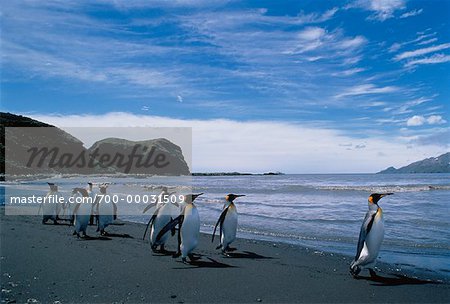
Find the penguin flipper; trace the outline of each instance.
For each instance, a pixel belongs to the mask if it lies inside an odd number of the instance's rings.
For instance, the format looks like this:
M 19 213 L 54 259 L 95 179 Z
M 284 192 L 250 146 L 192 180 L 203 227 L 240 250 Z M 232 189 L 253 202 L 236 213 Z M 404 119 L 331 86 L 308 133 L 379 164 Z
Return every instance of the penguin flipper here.
M 176 232 L 176 228 L 174 226 L 171 230 L 171 236 L 173 237 L 174 236 Z M 171 216 L 170 220 L 173 221 L 173 219 Z
M 157 215 L 157 209 L 154 214 L 152 216 L 147 224 L 143 237 L 143 241 L 144 240 L 149 227 L 152 225 Z
M 143 213 L 147 212 L 148 210 L 149 209 L 157 205 L 157 203 L 151 203 L 144 208 Z
M 155 242 L 157 242 L 161 239 L 163 235 L 169 231 L 170 231 L 176 227 L 176 225 L 180 224 L 180 230 L 184 219 L 184 215 L 182 214 L 170 222 L 165 226 L 164 226 L 158 234 Z
M 215 226 L 212 237 L 212 242 L 214 242 L 215 235 L 217 227 L 220 223 L 220 238 L 222 234 L 222 225 L 227 213 L 228 209 L 228 207 L 224 209 L 219 218 Z
M 369 212 L 371 211 L 367 212 L 360 231 L 358 243 L 357 250 L 355 257 L 355 261 L 357 261 L 358 260 L 362 250 L 364 246 L 364 242 L 365 242 L 367 236 L 371 230 L 373 223 L 375 218 L 376 212 Z

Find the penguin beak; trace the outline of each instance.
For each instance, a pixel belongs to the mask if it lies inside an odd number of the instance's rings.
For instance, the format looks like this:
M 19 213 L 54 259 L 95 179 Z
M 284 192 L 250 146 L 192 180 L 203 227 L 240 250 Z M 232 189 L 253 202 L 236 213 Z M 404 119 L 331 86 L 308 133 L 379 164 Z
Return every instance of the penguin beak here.
M 192 200 L 194 200 L 199 196 L 203 195 L 205 193 L 199 193 L 201 194 L 196 194 L 192 195 Z
M 233 202 L 235 198 L 246 196 L 244 195 L 237 195 L 233 194 L 229 194 L 225 196 L 225 199 L 230 202 Z
M 385 193 L 380 195 L 381 198 L 385 196 L 392 195 L 395 193 Z

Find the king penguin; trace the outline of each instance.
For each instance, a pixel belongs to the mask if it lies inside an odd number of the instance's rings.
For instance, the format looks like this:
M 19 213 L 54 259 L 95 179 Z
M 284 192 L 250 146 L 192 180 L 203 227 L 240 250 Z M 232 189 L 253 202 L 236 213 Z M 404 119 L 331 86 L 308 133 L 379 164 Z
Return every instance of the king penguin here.
M 158 234 L 173 218 L 177 217 L 180 213 L 179 204 L 170 202 L 170 196 L 175 192 L 169 193 L 167 187 L 163 187 L 161 193 L 158 197 L 157 203 L 150 204 L 144 209 L 143 213 L 145 213 L 147 210 L 156 205 L 156 208 L 153 214 L 148 223 L 143 239 L 145 239 L 145 234 L 150 226 L 150 240 L 151 248 L 153 252 L 157 252 L 157 246 L 161 246 L 159 252 L 166 252 L 165 248 L 165 244 L 169 238 L 169 234 L 164 234 L 160 239 L 156 240 Z M 173 230 L 173 234 L 176 232 Z
M 88 196 L 91 198 L 92 202 L 94 202 L 96 198 L 96 192 L 94 191 L 93 184 L 92 182 L 88 182 L 87 193 L 88 191 Z M 94 219 L 98 224 L 98 215 L 93 208 L 91 212 L 91 213 L 89 221 L 89 225 L 94 225 Z M 93 203 L 92 205 L 92 207 L 94 207 Z
M 98 224 L 97 228 L 97 232 L 101 232 L 99 233 L 103 236 L 108 234 L 104 230 L 108 225 L 112 224 L 114 220 L 115 208 L 115 204 L 111 200 L 111 198 L 107 197 L 108 195 L 106 191 L 108 186 L 107 184 L 101 184 L 99 187 L 100 193 L 103 197 L 97 199 L 95 203 L 94 210 L 98 217 L 97 224 Z
M 174 229 L 177 225 L 179 226 L 178 233 L 178 252 L 174 256 L 176 257 L 181 255 L 183 263 L 187 263 L 187 258 L 188 256 L 192 262 L 192 251 L 197 247 L 200 231 L 200 219 L 198 211 L 193 202 L 199 196 L 204 193 L 194 194 L 185 195 L 181 214 L 173 220 L 168 223 L 157 235 L 156 240 L 157 242 L 165 234 L 169 231 Z
M 368 268 L 372 277 L 376 274 L 373 269 L 377 259 L 380 247 L 384 237 L 384 226 L 383 211 L 378 205 L 379 200 L 383 197 L 388 195 L 392 195 L 394 193 L 386 193 L 382 194 L 374 193 L 369 196 L 368 203 L 369 210 L 367 212 L 360 230 L 359 238 L 356 255 L 350 266 L 350 273 L 356 277 L 363 268 Z
M 76 202 L 73 213 L 75 218 L 75 230 L 73 234 L 79 238 L 81 232 L 83 237 L 87 237 L 86 230 L 89 223 L 90 218 L 92 210 L 92 202 L 89 198 L 89 195 L 87 190 L 83 188 L 74 188 L 72 192 L 73 197 L 81 196 L 83 198 Z
M 241 197 L 246 195 L 229 194 L 224 197 L 226 201 L 221 214 L 215 226 L 212 237 L 212 242 L 214 242 L 215 233 L 218 225 L 220 225 L 220 245 L 215 249 L 222 249 L 222 253 L 227 256 L 227 251 L 232 251 L 232 249 L 228 246 L 235 240 L 236 236 L 238 219 L 238 215 L 236 207 L 233 202 L 237 197 Z
M 44 201 L 41 206 L 42 206 L 43 215 L 42 224 L 46 224 L 47 220 L 52 220 L 55 225 L 59 224 L 57 222 L 60 210 L 60 205 L 58 202 L 58 196 L 60 195 L 58 191 L 58 187 L 56 184 L 52 183 L 48 183 L 50 190 L 47 194 Z

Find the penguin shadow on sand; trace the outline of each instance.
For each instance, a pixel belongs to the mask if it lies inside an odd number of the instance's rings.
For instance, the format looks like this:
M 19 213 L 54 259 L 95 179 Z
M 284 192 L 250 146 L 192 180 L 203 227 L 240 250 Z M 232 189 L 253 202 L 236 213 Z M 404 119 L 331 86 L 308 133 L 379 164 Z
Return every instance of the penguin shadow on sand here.
M 429 280 L 425 280 L 417 278 L 413 278 L 402 274 L 392 274 L 387 276 L 385 275 L 380 275 L 374 272 L 370 272 L 370 276 L 357 276 L 353 278 L 360 280 L 364 280 L 372 282 L 371 286 L 372 285 L 377 286 L 389 286 L 412 285 L 436 284 L 443 284 L 438 281 Z
M 106 233 L 103 235 L 89 236 L 87 235 L 83 237 L 80 237 L 79 240 L 84 240 L 88 241 L 99 240 L 105 241 L 106 240 L 111 240 L 114 238 L 126 238 L 131 239 L 135 238 L 128 234 L 107 233 Z
M 126 234 L 112 233 L 106 232 L 104 236 L 106 237 L 113 238 L 121 238 L 134 239 L 134 237 L 130 235 L 125 233 Z
M 206 268 L 237 268 L 237 266 L 233 266 L 225 263 L 220 262 L 210 257 L 206 257 L 206 260 L 203 259 L 203 255 L 198 255 L 196 254 L 191 258 L 189 263 L 184 266 L 186 267 L 176 267 L 172 269 L 185 269 Z M 180 260 L 179 263 L 183 263 Z
M 264 256 L 253 252 L 247 251 L 237 252 L 233 250 L 226 253 L 226 257 L 225 255 L 224 258 L 241 259 L 250 259 L 254 260 L 271 259 L 275 259 L 272 257 L 268 256 Z
M 90 236 L 86 235 L 86 236 L 78 238 L 79 241 L 111 241 L 112 239 L 106 236 L 100 236 L 102 235 L 96 236 Z
M 55 223 L 51 222 L 45 222 L 47 223 L 43 223 L 43 225 L 52 226 L 70 226 L 72 225 L 68 222 L 59 222 Z
M 174 257 L 176 255 L 176 251 L 166 250 L 157 250 L 152 253 L 152 256 L 170 256 Z

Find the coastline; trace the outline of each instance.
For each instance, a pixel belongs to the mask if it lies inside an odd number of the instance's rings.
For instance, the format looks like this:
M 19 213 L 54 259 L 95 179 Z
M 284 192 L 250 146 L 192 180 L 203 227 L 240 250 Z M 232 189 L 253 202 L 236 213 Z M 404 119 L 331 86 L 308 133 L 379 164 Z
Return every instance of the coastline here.
M 371 302 L 448 302 L 450 298 L 450 284 L 427 280 L 423 277 L 417 279 L 404 272 L 393 274 L 389 265 L 383 264 L 378 265 L 380 269 L 376 278 L 369 278 L 367 273 L 362 273 L 364 278 L 355 281 L 348 273 L 349 257 L 314 250 L 288 244 L 239 239 L 232 245 L 238 249 L 229 257 L 223 257 L 214 249 L 216 244 L 211 244 L 210 235 L 201 234 L 199 246 L 194 252 L 200 256 L 192 265 L 182 264 L 179 259 L 152 253 L 148 242 L 141 239 L 145 226 L 141 224 L 128 222 L 108 227 L 110 236 L 99 238 L 93 226 L 88 227 L 89 240 L 78 240 L 71 235 L 72 228 L 65 225 L 42 225 L 38 216 L 5 216 L 3 206 L 1 212 L 1 268 L 2 302 L 7 303 L 36 301 L 45 303 L 66 302 L 126 302 L 135 303 L 158 302 L 171 303 L 204 302 Z M 175 249 L 175 237 L 167 245 L 168 250 Z

